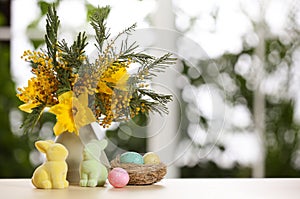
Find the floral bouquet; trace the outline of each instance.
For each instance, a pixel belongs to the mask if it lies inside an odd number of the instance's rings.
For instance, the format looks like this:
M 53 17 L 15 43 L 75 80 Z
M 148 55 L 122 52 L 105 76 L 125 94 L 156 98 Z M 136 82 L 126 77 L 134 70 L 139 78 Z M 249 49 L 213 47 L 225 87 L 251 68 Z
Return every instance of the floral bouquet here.
M 18 108 L 28 113 L 27 117 L 22 126 L 25 132 L 30 132 L 37 122 L 41 114 L 45 111 L 55 114 L 57 120 L 53 129 L 56 136 L 64 132 L 79 134 L 79 128 L 96 121 L 103 127 L 107 127 L 113 122 L 127 121 L 141 112 L 147 114 L 150 112 L 156 112 L 160 114 L 168 112 L 166 104 L 172 100 L 172 96 L 158 93 L 148 87 L 149 81 L 155 76 L 157 72 L 163 72 L 165 68 L 174 63 L 175 59 L 171 58 L 171 54 L 166 54 L 158 58 L 142 52 L 135 52 L 138 46 L 134 43 L 128 44 L 127 39 L 123 40 L 121 46 L 116 47 L 115 43 L 124 34 L 128 36 L 137 28 L 135 24 L 121 32 L 114 38 L 110 40 L 110 33 L 106 26 L 106 19 L 110 11 L 110 7 L 103 7 L 95 9 L 90 19 L 90 23 L 95 32 L 95 45 L 97 49 L 97 55 L 93 62 L 87 55 L 84 49 L 88 44 L 86 34 L 80 32 L 72 45 L 70 45 L 64 40 L 58 41 L 58 30 L 60 22 L 54 6 L 50 6 L 48 10 L 46 25 L 46 33 L 45 37 L 46 49 L 35 51 L 26 50 L 21 58 L 31 63 L 33 77 L 29 79 L 27 87 L 19 88 L 17 96 L 24 103 Z M 138 70 L 134 73 L 129 73 L 129 69 L 133 63 L 138 66 Z

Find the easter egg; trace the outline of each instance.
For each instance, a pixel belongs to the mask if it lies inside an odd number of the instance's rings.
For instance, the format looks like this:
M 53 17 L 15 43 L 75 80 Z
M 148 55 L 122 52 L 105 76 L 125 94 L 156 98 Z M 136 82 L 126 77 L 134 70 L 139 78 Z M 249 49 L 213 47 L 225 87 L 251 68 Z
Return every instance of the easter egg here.
M 144 164 L 158 164 L 160 163 L 160 159 L 158 155 L 152 152 L 150 152 L 146 153 L 143 157 L 144 161 Z
M 136 152 L 127 152 L 123 153 L 120 157 L 120 162 L 123 163 L 131 163 L 140 164 L 144 164 L 143 156 Z
M 121 168 L 115 168 L 111 170 L 108 175 L 108 180 L 111 185 L 116 188 L 121 188 L 127 185 L 129 181 L 129 176 L 127 172 L 127 171 Z

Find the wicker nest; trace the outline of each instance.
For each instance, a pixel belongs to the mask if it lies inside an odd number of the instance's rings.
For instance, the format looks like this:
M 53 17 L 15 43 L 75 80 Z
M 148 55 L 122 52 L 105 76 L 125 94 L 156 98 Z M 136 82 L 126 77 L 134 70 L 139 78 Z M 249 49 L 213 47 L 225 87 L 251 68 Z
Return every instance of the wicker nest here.
M 165 176 L 167 172 L 167 168 L 165 164 L 162 163 L 158 164 L 146 164 L 142 165 L 130 163 L 120 163 L 120 156 L 118 155 L 115 159 L 111 161 L 111 167 L 112 169 L 118 167 L 120 167 L 124 169 L 128 172 L 130 178 L 128 184 L 129 185 L 149 185 L 155 183 L 159 181 Z

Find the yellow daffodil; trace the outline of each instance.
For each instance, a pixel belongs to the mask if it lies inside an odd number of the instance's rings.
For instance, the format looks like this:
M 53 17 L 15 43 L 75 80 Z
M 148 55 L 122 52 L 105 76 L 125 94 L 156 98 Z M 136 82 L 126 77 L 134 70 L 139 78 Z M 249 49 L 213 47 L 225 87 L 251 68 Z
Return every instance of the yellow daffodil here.
M 72 91 L 68 91 L 58 97 L 59 102 L 58 104 L 51 107 L 49 111 L 50 112 L 56 115 L 57 121 L 54 127 L 54 132 L 57 136 L 66 131 L 70 132 L 70 133 L 74 132 L 77 135 L 79 135 L 79 130 L 81 127 L 86 125 L 92 122 L 96 121 L 96 120 L 91 110 L 88 106 L 88 95 L 86 92 L 81 95 L 77 98 L 76 97 Z
M 25 102 L 25 103 L 19 106 L 19 109 L 25 112 L 30 113 L 32 112 L 32 109 L 36 107 L 41 104 L 41 103 L 37 101 L 36 96 L 36 86 L 37 79 L 35 78 L 30 78 L 32 79 L 28 80 L 28 87 L 21 89 L 17 89 L 22 93 L 16 95 L 21 101 Z
M 28 86 L 23 88 L 18 88 L 19 94 L 18 92 L 17 97 L 25 103 L 18 108 L 26 113 L 31 113 L 33 108 L 35 108 L 42 104 L 46 107 L 49 107 L 57 103 L 57 99 L 55 95 L 55 91 L 57 90 L 57 86 L 58 82 L 52 69 L 53 67 L 52 62 L 42 53 L 32 52 L 28 50 L 24 52 L 24 56 L 25 60 L 30 61 L 38 65 L 37 67 L 32 69 L 32 72 L 37 76 L 28 80 Z
M 114 85 L 113 87 L 114 87 L 121 90 L 127 90 L 127 83 L 129 76 L 125 67 L 121 67 L 123 68 L 119 68 L 116 72 L 112 73 L 110 77 L 104 77 L 103 80 Z
M 125 91 L 127 90 L 127 83 L 129 76 L 129 74 L 128 74 L 125 66 L 121 67 L 113 70 L 115 70 L 116 71 L 109 70 L 105 71 L 100 80 L 98 83 L 98 92 L 101 93 L 105 93 L 110 95 L 114 92 L 113 91 L 107 84 L 109 84 L 114 88 Z

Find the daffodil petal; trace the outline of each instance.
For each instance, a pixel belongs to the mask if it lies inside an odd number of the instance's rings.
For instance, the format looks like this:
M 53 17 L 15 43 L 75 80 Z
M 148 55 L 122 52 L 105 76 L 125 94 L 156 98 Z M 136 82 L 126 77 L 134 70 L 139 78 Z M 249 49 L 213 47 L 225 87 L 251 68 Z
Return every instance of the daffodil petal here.
M 58 99 L 60 103 L 66 101 L 66 100 L 70 100 L 73 96 L 74 95 L 72 91 L 69 91 L 64 93 L 60 95 L 59 95 Z
M 83 106 L 88 106 L 88 94 L 86 90 L 85 92 L 81 94 L 78 98 L 78 99 Z
M 107 86 L 104 82 L 100 81 L 99 80 L 98 85 L 99 89 L 98 90 L 103 93 L 110 94 L 114 93 L 113 92 L 112 89 Z
M 65 132 L 66 128 L 65 130 L 64 124 L 63 126 L 62 123 L 58 122 L 56 122 L 55 126 L 53 128 L 55 135 L 57 136 L 64 132 Z
M 86 118 L 86 119 L 88 122 L 88 124 L 96 121 L 96 119 L 92 111 L 91 110 L 87 110 L 85 114 Z
M 27 104 L 23 104 L 18 107 L 19 109 L 25 112 L 30 113 L 31 113 L 33 108 L 38 107 L 36 106 L 40 105 L 40 103 L 25 103 Z
M 57 115 L 61 114 L 63 111 L 64 113 L 63 109 L 66 109 L 60 104 L 59 104 L 52 106 L 49 110 L 49 112 L 54 114 Z

